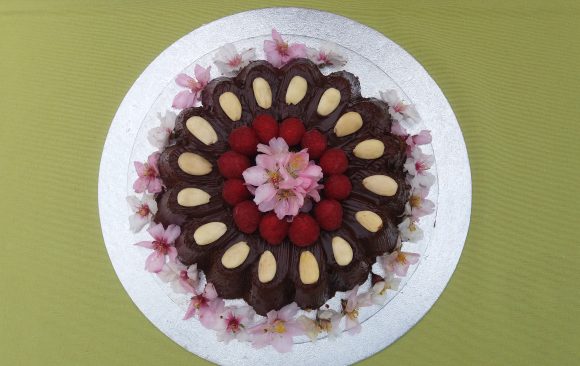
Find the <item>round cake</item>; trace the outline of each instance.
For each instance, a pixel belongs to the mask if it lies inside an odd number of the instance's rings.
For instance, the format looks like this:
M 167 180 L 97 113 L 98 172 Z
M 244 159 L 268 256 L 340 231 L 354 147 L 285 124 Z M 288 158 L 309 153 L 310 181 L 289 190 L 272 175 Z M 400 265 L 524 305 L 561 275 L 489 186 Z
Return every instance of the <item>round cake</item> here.
M 358 77 L 345 71 L 322 75 L 317 65 L 306 59 L 294 59 L 279 69 L 264 61 L 253 61 L 232 78 L 224 77 L 213 79 L 201 93 L 202 107 L 186 108 L 178 115 L 170 143 L 159 158 L 159 172 L 167 190 L 157 197 L 159 209 L 154 220 L 164 225 L 175 224 L 183 227 L 176 244 L 179 260 L 186 265 L 197 263 L 223 299 L 243 298 L 261 315 L 295 301 L 302 309 L 317 309 L 338 291 L 346 291 L 366 281 L 376 257 L 394 251 L 410 188 L 405 179 L 406 144 L 400 137 L 391 134 L 391 119 L 386 102 L 361 96 Z M 275 215 L 273 210 L 263 210 L 256 203 L 253 187 L 244 180 L 244 170 L 255 166 L 259 158 L 258 143 L 267 144 L 280 138 L 286 143 L 289 154 L 306 153 L 309 165 L 322 170 L 321 179 L 315 182 L 322 188 L 299 209 L 298 215 Z M 292 194 L 291 190 L 283 191 L 275 176 L 272 184 L 285 195 Z M 276 239 L 268 231 L 282 231 Z M 278 166 L 269 175 L 280 175 Z M 275 200 L 283 200 L 279 192 Z
M 126 197 L 133 214 L 129 218 L 129 228 L 136 234 L 146 226 L 151 239 L 134 244 L 151 250 L 144 267 L 170 286 L 172 300 L 185 309 L 184 321 L 195 317 L 204 328 L 215 331 L 219 340 L 249 342 L 258 349 L 270 345 L 280 352 L 290 352 L 295 337 L 307 336 L 314 342 L 322 333 L 335 338 L 344 330 L 353 335 L 361 330 L 361 323 L 371 312 L 362 308 L 382 305 L 394 297 L 410 266 L 418 263 L 422 246 L 421 218 L 434 212 L 434 204 L 427 197 L 436 177 L 428 171 L 435 160 L 419 147 L 431 143 L 430 131 L 418 129 L 420 119 L 414 106 L 403 101 L 396 90 L 380 91 L 380 99 L 363 96 L 358 76 L 341 69 L 348 61 L 332 44 L 312 48 L 300 43 L 287 43 L 275 29 L 270 40 L 264 40 L 263 54 L 266 60 L 258 60 L 255 48 L 239 50 L 231 43 L 218 48 L 211 56 L 221 75 L 211 78 L 211 66 L 187 68 L 195 77 L 181 72 L 174 80 L 181 90 L 169 85 L 166 92 L 173 94 L 172 109 L 158 115 L 161 124 L 148 130 L 147 139 L 157 149 L 144 161 L 135 161 L 134 192 L 143 195 Z

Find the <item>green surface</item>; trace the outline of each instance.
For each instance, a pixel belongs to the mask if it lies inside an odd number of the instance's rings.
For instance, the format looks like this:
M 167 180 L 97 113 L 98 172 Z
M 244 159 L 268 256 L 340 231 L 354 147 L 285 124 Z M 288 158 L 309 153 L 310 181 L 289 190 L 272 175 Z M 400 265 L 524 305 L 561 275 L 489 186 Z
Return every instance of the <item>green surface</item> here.
M 258 1 L 205 3 L 189 1 L 44 1 L 0 0 L 0 185 L 3 193 L 0 202 L 0 365 L 190 365 L 207 364 L 166 338 L 138 311 L 122 288 L 109 261 L 101 236 L 97 208 L 97 177 L 101 151 L 111 119 L 126 92 L 145 67 L 172 42 L 202 24 L 242 10 L 277 5 L 317 7 L 350 17 L 381 31 L 415 56 L 435 79 L 451 103 L 464 133 L 472 166 L 474 195 L 471 228 L 461 261 L 446 291 L 425 318 L 393 346 L 360 364 L 422 365 L 426 364 L 461 365 L 571 365 L 580 363 L 580 242 L 578 238 L 580 193 L 580 22 L 580 5 L 573 1 L 464 2 L 428 1 L 353 2 L 312 0 L 283 3 Z

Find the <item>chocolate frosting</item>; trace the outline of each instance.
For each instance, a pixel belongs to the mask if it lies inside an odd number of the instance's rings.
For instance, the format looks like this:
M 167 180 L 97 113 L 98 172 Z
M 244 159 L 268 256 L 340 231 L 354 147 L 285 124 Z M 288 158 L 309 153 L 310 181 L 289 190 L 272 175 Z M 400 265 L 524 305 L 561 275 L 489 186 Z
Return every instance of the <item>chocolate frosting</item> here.
M 170 145 L 162 152 L 159 162 L 160 174 L 167 188 L 157 199 L 159 207 L 155 222 L 181 225 L 182 233 L 176 242 L 179 258 L 186 265 L 197 263 L 223 299 L 243 298 L 261 315 L 295 301 L 302 309 L 314 309 L 321 306 L 338 291 L 346 291 L 365 281 L 377 256 L 393 251 L 397 244 L 398 228 L 410 191 L 403 168 L 406 157 L 406 144 L 401 138 L 390 134 L 391 122 L 387 104 L 377 99 L 361 97 L 359 79 L 353 74 L 343 71 L 324 76 L 315 64 L 305 59 L 295 59 L 279 69 L 264 61 L 253 61 L 232 78 L 220 77 L 209 82 L 201 96 L 203 106 L 184 109 L 177 118 L 175 130 L 170 140 Z M 232 208 L 223 201 L 221 194 L 224 180 L 217 168 L 217 158 L 229 149 L 227 138 L 233 129 L 250 124 L 254 117 L 263 113 L 271 114 L 279 122 L 288 117 L 297 117 L 304 121 L 307 129 L 317 129 L 327 136 L 329 147 L 343 148 L 349 161 L 349 168 L 345 174 L 351 179 L 353 190 L 349 197 L 341 202 L 344 212 L 342 225 L 338 230 L 330 232 L 322 230 L 319 239 L 312 245 L 305 248 L 296 246 L 286 239 L 279 245 L 269 245 L 257 233 L 245 234 L 237 230 L 232 217 Z M 191 152 L 201 155 L 212 164 L 213 170 L 205 176 L 193 176 L 181 171 L 176 160 L 185 152 Z M 367 190 L 361 183 L 364 178 L 374 174 L 389 175 L 398 183 L 397 193 L 391 197 L 379 196 Z M 198 139 L 187 129 L 186 121 L 193 116 L 200 116 L 209 122 L 216 132 L 219 141 L 208 146 Z M 302 283 L 298 270 L 300 253 L 305 250 L 311 251 L 318 263 L 320 275 L 316 283 L 308 285 Z M 349 111 L 359 112 L 363 120 L 363 126 L 355 133 L 338 138 L 332 130 L 340 116 Z M 229 269 L 222 266 L 221 257 L 230 246 L 241 241 L 247 242 L 251 250 L 245 261 L 237 268 Z M 201 225 L 216 221 L 225 223 L 227 232 L 212 243 L 198 246 L 193 235 Z M 368 139 L 380 139 L 385 146 L 385 154 L 378 159 L 363 160 L 353 156 L 353 149 L 358 143 Z M 211 196 L 209 203 L 195 207 L 182 207 L 177 202 L 177 194 L 187 187 L 201 188 Z M 219 105 L 219 96 L 225 92 L 233 92 L 242 104 L 242 115 L 239 121 L 232 122 Z M 301 76 L 307 81 L 308 89 L 304 98 L 297 105 L 286 105 L 285 98 L 287 87 L 294 76 Z M 258 105 L 254 96 L 252 84 L 256 77 L 264 78 L 270 86 L 273 96 L 272 107 L 265 110 Z M 341 98 L 337 108 L 327 116 L 317 115 L 317 106 L 324 91 L 332 87 L 340 91 Z M 353 260 L 346 266 L 338 265 L 333 255 L 332 240 L 337 235 L 348 242 L 353 250 Z M 259 258 L 267 250 L 271 251 L 277 263 L 276 275 L 267 283 L 260 282 L 258 274 Z M 363 209 L 377 213 L 383 221 L 383 227 L 376 233 L 369 232 L 356 221 L 355 214 Z

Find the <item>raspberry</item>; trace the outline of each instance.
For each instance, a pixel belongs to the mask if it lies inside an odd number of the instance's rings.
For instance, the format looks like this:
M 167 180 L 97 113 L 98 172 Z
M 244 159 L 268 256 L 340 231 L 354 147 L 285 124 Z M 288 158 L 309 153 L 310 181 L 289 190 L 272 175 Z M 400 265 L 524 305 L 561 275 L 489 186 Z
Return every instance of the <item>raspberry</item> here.
M 278 219 L 275 213 L 271 212 L 262 217 L 259 226 L 259 230 L 261 237 L 265 239 L 269 244 L 276 245 L 281 243 L 287 235 L 290 224 L 287 221 Z
M 230 205 L 234 206 L 239 203 L 249 198 L 250 198 L 250 193 L 245 185 L 243 180 L 239 179 L 230 179 L 225 181 L 223 188 L 222 195 L 223 199 Z
M 269 114 L 260 114 L 253 119 L 252 126 L 257 135 L 259 142 L 264 144 L 268 144 L 271 139 L 277 137 L 279 130 L 277 121 Z
M 326 198 L 338 200 L 342 200 L 346 199 L 349 195 L 352 189 L 352 185 L 349 178 L 344 175 L 332 175 L 327 178 L 324 184 L 324 194 Z
M 250 167 L 250 160 L 245 156 L 241 154 L 234 151 L 227 151 L 218 158 L 217 162 L 218 168 L 222 176 L 229 178 L 241 178 L 244 170 Z
M 342 150 L 338 149 L 330 149 L 325 151 L 320 160 L 319 164 L 325 174 L 341 174 L 345 172 L 348 167 L 348 161 L 346 155 Z
M 310 130 L 304 134 L 302 140 L 301 144 L 303 148 L 307 148 L 309 155 L 311 159 L 316 159 L 320 158 L 326 149 L 327 145 L 327 139 L 322 133 L 317 130 Z
M 289 233 L 289 237 L 292 242 L 296 245 L 301 247 L 310 245 L 314 243 L 318 238 L 320 233 L 320 228 L 317 222 L 309 214 L 301 213 L 294 218 L 290 226 Z
M 257 150 L 258 138 L 255 131 L 251 127 L 244 126 L 233 130 L 230 134 L 228 138 L 228 142 L 232 150 L 248 156 L 252 156 L 256 154 Z
M 280 125 L 280 129 L 279 136 L 283 138 L 289 146 L 291 146 L 299 144 L 305 132 L 305 128 L 303 123 L 300 119 L 291 117 L 284 120 Z
M 314 214 L 318 223 L 322 229 L 330 231 L 338 229 L 342 225 L 343 211 L 341 204 L 338 201 L 330 199 L 326 199 L 317 203 L 314 209 Z
M 245 233 L 250 234 L 256 231 L 260 223 L 260 213 L 256 205 L 253 201 L 247 200 L 239 203 L 234 207 L 233 214 L 233 218 L 235 223 L 239 230 Z

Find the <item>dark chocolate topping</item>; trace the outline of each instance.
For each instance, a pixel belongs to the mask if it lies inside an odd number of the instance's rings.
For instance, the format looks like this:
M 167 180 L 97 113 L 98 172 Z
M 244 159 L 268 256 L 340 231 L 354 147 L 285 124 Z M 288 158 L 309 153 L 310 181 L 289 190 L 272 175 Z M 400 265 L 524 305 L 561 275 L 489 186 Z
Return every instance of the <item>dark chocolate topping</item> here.
M 312 62 L 304 59 L 296 59 L 279 69 L 264 61 L 253 61 L 234 78 L 219 77 L 211 81 L 202 92 L 203 107 L 187 108 L 178 115 L 171 144 L 161 155 L 159 162 L 160 174 L 167 188 L 157 199 L 159 207 L 155 220 L 166 225 L 172 223 L 181 225 L 182 233 L 176 242 L 179 258 L 186 265 L 197 263 L 222 298 L 243 298 L 261 315 L 295 301 L 301 308 L 318 308 L 338 291 L 346 291 L 365 281 L 377 256 L 395 250 L 399 233 L 397 226 L 400 222 L 410 191 L 403 168 L 406 156 L 406 143 L 398 137 L 390 134 L 391 122 L 387 104 L 375 98 L 362 98 L 358 78 L 353 74 L 343 71 L 324 76 Z M 346 174 L 351 179 L 353 190 L 349 198 L 341 202 L 344 211 L 342 227 L 332 232 L 321 231 L 319 241 L 305 248 L 296 247 L 287 238 L 279 245 L 269 245 L 256 233 L 250 235 L 239 232 L 233 221 L 231 207 L 224 203 L 221 194 L 224 179 L 218 172 L 216 160 L 229 148 L 227 139 L 232 129 L 250 124 L 254 117 L 263 113 L 271 114 L 279 122 L 288 117 L 297 117 L 304 121 L 307 129 L 316 128 L 327 136 L 329 147 L 343 148 L 350 162 Z M 213 169 L 208 175 L 194 176 L 183 172 L 176 163 L 179 157 L 184 151 L 201 155 L 212 164 Z M 377 196 L 362 186 L 362 179 L 375 174 L 388 175 L 398 183 L 397 193 L 392 197 Z M 207 146 L 195 137 L 186 127 L 187 119 L 198 115 L 210 123 L 218 137 L 218 142 Z M 198 245 L 194 239 L 195 230 L 204 224 L 215 221 L 222 222 L 228 227 L 226 233 L 214 242 L 206 245 Z M 300 252 L 310 250 L 318 264 L 320 273 L 317 283 L 307 285 L 301 282 L 299 271 Z M 364 126 L 349 136 L 337 137 L 333 130 L 338 119 L 345 113 L 352 111 L 360 113 Z M 251 252 L 239 267 L 228 269 L 222 265 L 221 258 L 230 246 L 241 241 L 248 243 Z M 353 149 L 358 143 L 370 139 L 380 139 L 385 147 L 385 154 L 378 159 L 363 160 L 353 156 Z M 177 193 L 187 187 L 202 189 L 210 195 L 210 202 L 196 207 L 182 207 L 177 202 Z M 219 105 L 219 96 L 225 92 L 233 92 L 242 104 L 242 118 L 238 121 L 231 121 Z M 294 76 L 301 76 L 307 81 L 308 87 L 305 97 L 296 105 L 288 105 L 285 101 L 287 87 Z M 258 272 L 260 256 L 267 250 L 273 253 L 277 265 L 275 278 L 267 283 L 260 282 Z M 322 95 L 328 88 L 335 88 L 342 94 L 337 108 L 327 116 L 318 116 L 317 107 Z M 265 79 L 270 86 L 273 98 L 271 108 L 263 109 L 256 102 L 253 90 L 253 80 L 259 77 Z M 337 235 L 348 242 L 353 251 L 353 260 L 343 267 L 337 264 L 333 254 L 332 239 Z M 376 233 L 369 232 L 356 221 L 355 214 L 359 211 L 373 211 L 383 219 L 383 227 Z

